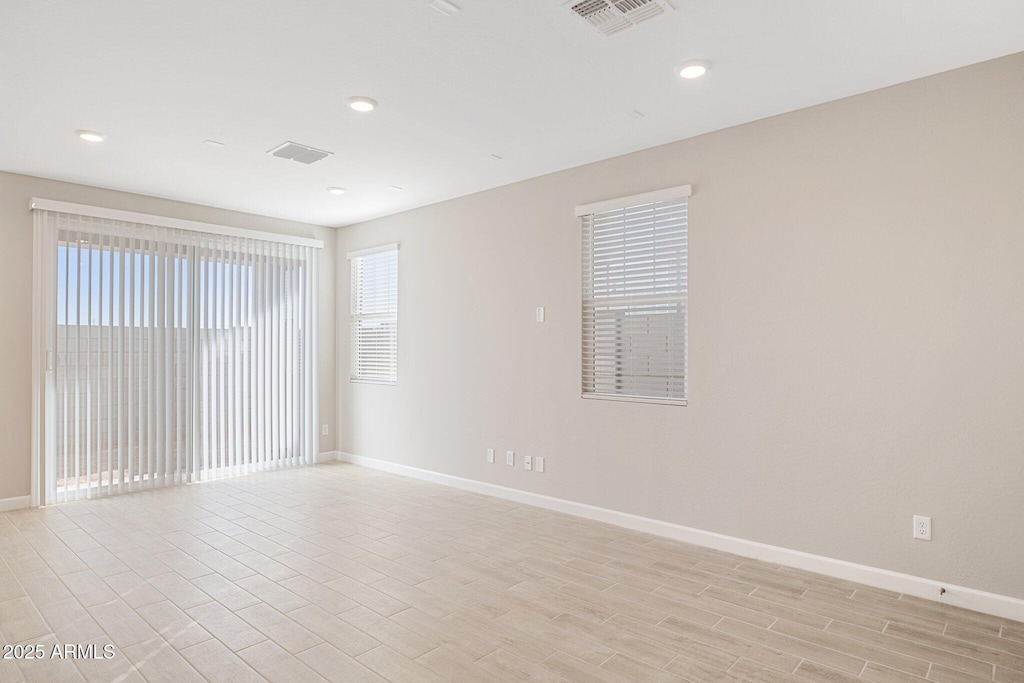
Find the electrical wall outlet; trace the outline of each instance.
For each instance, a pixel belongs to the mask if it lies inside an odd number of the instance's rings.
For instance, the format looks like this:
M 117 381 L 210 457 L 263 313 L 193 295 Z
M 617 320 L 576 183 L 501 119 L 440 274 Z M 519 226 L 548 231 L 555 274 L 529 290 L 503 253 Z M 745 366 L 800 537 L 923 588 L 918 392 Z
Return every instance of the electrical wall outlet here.
M 545 322 L 545 307 L 536 307 L 536 322 L 541 323 Z
M 327 424 L 323 424 L 321 428 L 321 435 L 325 436 L 329 434 L 329 427 Z
M 493 448 L 487 448 L 486 451 L 487 462 L 491 464 L 495 463 L 495 452 Z
M 524 470 L 533 470 L 533 457 L 530 455 L 526 455 L 524 458 Z
M 931 518 L 929 517 L 915 515 L 913 518 L 913 538 L 919 540 L 932 541 Z
M 543 456 L 537 456 L 534 460 L 534 467 L 535 471 L 542 473 L 544 472 L 545 460 Z
M 508 450 L 506 453 L 506 464 L 509 466 L 514 466 L 514 451 Z

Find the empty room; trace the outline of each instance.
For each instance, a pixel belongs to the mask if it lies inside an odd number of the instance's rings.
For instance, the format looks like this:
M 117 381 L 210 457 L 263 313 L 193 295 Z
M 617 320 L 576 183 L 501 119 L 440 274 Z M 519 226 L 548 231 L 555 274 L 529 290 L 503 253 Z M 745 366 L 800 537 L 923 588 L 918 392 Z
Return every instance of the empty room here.
M 506 682 L 510 681 L 1024 683 L 1024 4 L 1018 0 L 135 0 L 0 0 L 0 676 L 0 682 Z

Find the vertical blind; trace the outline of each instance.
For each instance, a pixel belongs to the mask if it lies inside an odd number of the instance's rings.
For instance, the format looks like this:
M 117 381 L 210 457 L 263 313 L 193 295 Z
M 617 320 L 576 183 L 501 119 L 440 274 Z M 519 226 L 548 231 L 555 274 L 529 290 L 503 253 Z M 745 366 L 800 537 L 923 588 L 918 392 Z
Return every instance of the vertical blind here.
M 313 461 L 317 425 L 315 287 L 318 250 L 313 247 L 42 210 L 36 210 L 37 228 L 53 230 L 56 313 L 52 367 L 52 411 L 47 412 L 47 427 L 54 440 L 46 455 L 46 503 L 203 480 Z
M 351 379 L 358 381 L 392 384 L 397 381 L 398 266 L 398 245 L 390 245 L 384 248 L 349 254 L 351 276 Z
M 582 342 L 582 392 L 585 397 L 614 397 L 684 404 L 686 399 L 687 290 L 687 200 L 686 196 L 593 212 L 582 216 L 583 245 Z

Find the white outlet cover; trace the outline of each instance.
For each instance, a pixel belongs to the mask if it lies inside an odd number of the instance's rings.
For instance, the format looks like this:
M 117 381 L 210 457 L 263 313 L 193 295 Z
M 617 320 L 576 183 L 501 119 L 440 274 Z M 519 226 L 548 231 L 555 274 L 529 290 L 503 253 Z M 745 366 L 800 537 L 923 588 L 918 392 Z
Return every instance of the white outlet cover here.
M 537 456 L 534 461 L 534 470 L 541 473 L 544 472 L 544 457 L 540 456 Z
M 545 322 L 545 307 L 536 307 L 536 322 L 541 323 Z
M 493 464 L 495 461 L 495 452 L 493 448 L 488 448 L 486 451 L 487 462 Z
M 329 427 L 327 424 L 323 424 L 321 428 L 321 435 L 325 436 L 329 434 Z
M 913 530 L 913 538 L 920 540 L 924 540 L 928 541 L 932 540 L 931 522 L 931 518 L 929 517 L 915 515 L 913 518 L 914 525 Z
M 514 451 L 510 450 L 506 452 L 506 464 L 509 466 L 514 466 Z

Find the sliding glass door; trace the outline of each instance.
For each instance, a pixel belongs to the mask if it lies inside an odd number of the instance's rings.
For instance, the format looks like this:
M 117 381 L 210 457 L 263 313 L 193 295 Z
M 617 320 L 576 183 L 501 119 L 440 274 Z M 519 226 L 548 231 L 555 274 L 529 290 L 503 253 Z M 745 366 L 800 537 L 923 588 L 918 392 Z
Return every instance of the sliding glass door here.
M 49 280 L 45 337 L 47 352 L 42 450 L 46 503 L 190 482 L 312 462 L 316 443 L 315 288 L 317 248 L 311 246 L 37 210 L 37 225 Z
M 192 367 L 188 318 L 194 288 L 190 271 L 192 249 L 186 245 L 90 232 L 90 224 L 68 219 L 68 227 L 57 231 L 56 270 L 56 345 L 55 384 L 56 457 L 50 470 L 54 492 L 63 500 L 71 496 L 129 489 L 137 484 L 188 480 L 182 461 L 189 444 L 191 411 L 187 410 Z

